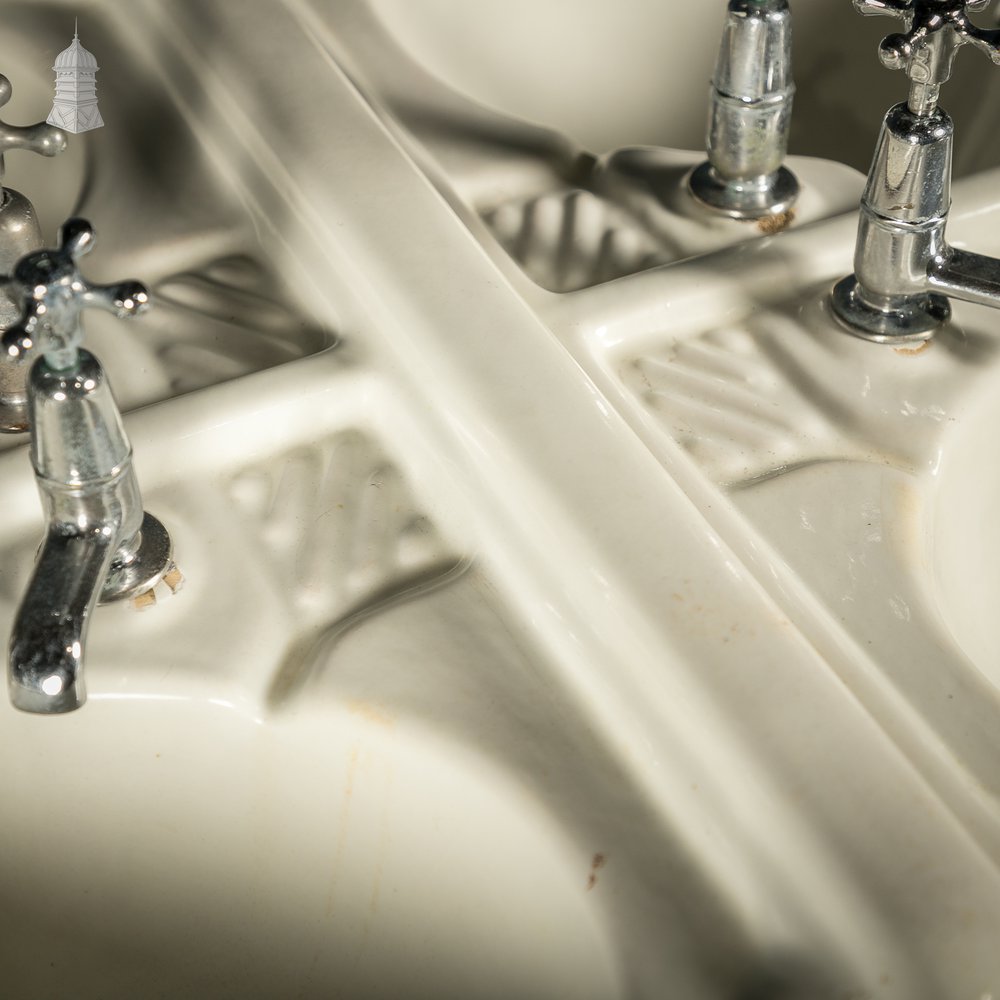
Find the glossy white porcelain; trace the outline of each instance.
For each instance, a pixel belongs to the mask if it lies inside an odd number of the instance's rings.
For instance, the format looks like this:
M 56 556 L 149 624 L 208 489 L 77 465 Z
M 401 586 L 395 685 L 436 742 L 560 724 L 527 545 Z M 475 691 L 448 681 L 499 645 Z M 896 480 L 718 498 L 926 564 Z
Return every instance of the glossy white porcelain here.
M 585 848 L 543 804 L 552 778 L 537 774 L 539 756 L 550 774 L 595 754 L 592 794 L 603 795 L 599 747 L 590 749 L 545 713 L 545 655 L 512 638 L 517 622 L 460 536 L 437 530 L 452 521 L 447 508 L 418 501 L 399 463 L 383 450 L 382 435 L 427 470 L 433 466 L 377 386 L 325 364 L 312 375 L 268 378 L 255 391 L 153 414 L 135 424 L 148 503 L 169 523 L 186 580 L 184 589 L 141 612 L 125 604 L 100 609 L 88 643 L 89 703 L 72 717 L 45 719 L 5 709 L 2 740 L 10 758 L 27 755 L 3 788 L 10 844 L 0 883 L 5 975 L 24 995 L 125 996 L 157 991 L 239 996 L 405 993 L 412 996 L 611 995 L 620 989 L 610 927 L 594 899 L 605 856 Z M 8 526 L 4 576 L 4 628 L 33 553 L 33 522 Z M 8 505 L 26 513 L 31 510 L 24 455 L 3 457 Z
M 702 160 L 710 78 L 716 58 L 724 8 L 685 13 L 681 31 L 675 6 L 638 3 L 613 8 L 594 3 L 577 19 L 573 45 L 555 43 L 566 27 L 565 7 L 540 13 L 523 5 L 477 8 L 482 21 L 474 28 L 466 11 L 450 10 L 444 31 L 403 4 L 351 0 L 335 7 L 321 3 L 301 5 L 303 21 L 324 40 L 372 104 L 516 285 L 528 280 L 550 291 L 571 292 L 847 211 L 859 201 L 861 176 L 841 163 L 792 156 L 789 165 L 802 177 L 804 192 L 791 212 L 761 221 L 735 221 L 706 214 L 688 194 L 685 177 Z M 588 53 L 600 48 L 602 60 L 591 60 L 588 86 L 561 85 L 551 101 L 508 54 L 528 46 L 552 54 L 543 62 L 550 77 L 574 80 Z M 689 97 L 681 113 L 663 113 L 682 78 Z M 619 112 L 598 117 L 593 108 L 617 104 Z M 505 23 L 504 31 L 483 30 L 493 20 Z M 577 125 L 605 121 L 608 130 Z M 648 39 L 641 47 L 634 42 L 637 31 Z M 637 144 L 657 139 L 656 147 Z
M 681 174 L 700 154 L 677 148 L 651 152 L 627 115 L 601 138 L 569 140 L 535 85 L 485 91 L 486 46 L 539 23 L 524 7 L 491 14 L 465 65 L 440 64 L 446 87 L 419 66 L 438 60 L 434 27 L 405 5 L 251 0 L 238 6 L 144 0 L 129 8 L 144 30 L 130 32 L 114 2 L 90 6 L 105 126 L 63 165 L 66 188 L 101 233 L 93 276 L 156 278 L 164 304 L 130 329 L 95 324 L 91 339 L 124 403 L 146 506 L 171 529 L 185 586 L 148 607 L 99 608 L 87 646 L 88 705 L 67 717 L 39 718 L 0 705 L 6 859 L 0 870 L 0 974 L 17 997 L 664 997 L 985 997 L 1000 991 L 1000 825 L 992 623 L 992 426 L 997 373 L 992 313 L 969 306 L 929 349 L 900 353 L 848 337 L 823 307 L 828 287 L 850 269 L 859 173 L 840 164 L 801 159 L 802 215 L 782 232 L 704 224 L 678 205 L 650 206 L 650 168 Z M 0 631 L 6 633 L 32 561 L 41 517 L 24 448 L 0 455 Z M 951 236 L 958 244 L 996 251 L 996 173 L 957 186 Z M 12 5 L 11 30 L 60 45 L 62 7 Z M 530 202 L 540 237 L 512 257 L 500 231 Z M 598 35 L 625 21 L 597 5 L 577 22 Z M 711 65 L 717 41 L 699 31 L 690 66 Z M 26 45 L 17 57 L 36 69 L 45 60 Z M 805 43 L 820 29 L 803 14 Z

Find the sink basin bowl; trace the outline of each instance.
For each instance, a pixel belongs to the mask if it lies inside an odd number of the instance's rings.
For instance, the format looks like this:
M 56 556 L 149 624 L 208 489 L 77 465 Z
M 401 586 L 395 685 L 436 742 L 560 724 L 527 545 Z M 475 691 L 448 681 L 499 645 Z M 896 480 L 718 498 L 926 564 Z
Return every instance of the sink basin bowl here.
M 160 993 L 226 997 L 327 996 L 342 990 L 354 996 L 621 996 L 607 932 L 587 890 L 587 863 L 578 872 L 573 849 L 518 782 L 434 735 L 399 723 L 361 701 L 344 711 L 302 712 L 291 723 L 257 721 L 226 702 L 153 695 L 129 700 L 96 698 L 85 716 L 39 738 L 20 717 L 4 720 L 11 747 L 31 745 L 31 768 L 5 792 L 14 844 L 0 886 L 7 981 L 25 996 L 125 997 Z M 72 851 L 53 813 L 86 816 L 74 825 Z M 97 773 L 106 791 L 87 791 Z M 108 741 L 111 731 L 128 749 Z
M 637 279 L 628 302 L 596 290 L 553 315 L 570 346 L 661 462 L 689 480 L 700 502 L 720 506 L 744 521 L 738 546 L 771 584 L 790 572 L 796 583 L 780 584 L 783 604 L 796 603 L 818 631 L 831 627 L 854 648 L 836 654 L 882 712 L 898 696 L 919 718 L 920 742 L 940 739 L 988 793 L 979 806 L 994 815 L 994 761 L 998 746 L 991 721 L 997 709 L 992 633 L 989 457 L 997 358 L 989 309 L 957 303 L 954 321 L 930 343 L 883 348 L 849 336 L 835 323 L 827 304 L 829 289 L 850 264 L 855 226 L 849 218 L 795 237 L 795 244 L 772 254 L 765 244 L 702 261 L 692 261 L 658 282 Z M 957 211 L 951 229 L 959 243 L 991 250 L 995 210 L 990 201 L 991 175 L 983 175 L 958 187 L 955 206 L 987 206 Z
M 556 0 L 541 10 L 529 0 L 484 1 L 472 9 L 450 0 L 429 0 L 417 8 L 403 0 L 371 0 L 369 7 L 399 49 L 453 91 L 504 116 L 548 127 L 599 155 L 624 146 L 647 145 L 691 150 L 703 147 L 708 83 L 714 70 L 726 4 L 685 5 L 639 0 L 608 4 L 588 0 L 583 8 L 567 0 Z M 880 37 L 892 30 L 891 22 L 876 18 L 861 21 L 849 6 L 821 3 L 794 10 L 797 106 L 792 142 L 793 153 L 835 159 L 867 171 L 877 123 L 868 114 L 871 107 L 887 107 L 899 99 L 899 82 L 879 66 L 875 51 Z M 970 136 L 976 112 L 967 107 L 985 88 L 989 66 L 970 60 L 970 66 L 959 65 L 952 104 L 967 140 L 957 158 L 962 172 L 981 169 L 992 161 L 981 137 Z
M 87 659 L 88 704 L 70 717 L 41 719 L 4 706 L 3 739 L 12 758 L 26 747 L 32 762 L 3 786 L 12 848 L 0 885 L 5 981 L 21 995 L 128 996 L 158 992 L 222 997 L 327 996 L 336 989 L 358 996 L 612 996 L 622 992 L 609 926 L 595 892 L 604 857 L 581 850 L 545 805 L 530 761 L 545 750 L 546 767 L 559 770 L 587 749 L 570 738 L 565 765 L 556 764 L 557 725 L 532 736 L 531 710 L 497 708 L 506 677 L 544 672 L 544 657 L 511 640 L 515 627 L 484 570 L 471 567 L 461 542 L 435 528 L 449 514 L 419 501 L 363 414 L 375 410 L 384 429 L 392 404 L 372 385 L 330 368 L 321 376 L 272 378 L 249 399 L 243 392 L 150 414 L 137 426 L 147 503 L 168 523 L 187 579 L 184 589 L 144 611 L 125 604 L 99 609 L 90 634 Z M 5 632 L 32 556 L 32 521 L 8 525 L 2 618 Z M 27 468 L 22 454 L 3 457 L 12 505 L 26 514 Z M 214 423 L 220 412 L 247 432 L 242 448 Z M 277 416 L 285 428 L 263 451 L 258 443 Z M 65 817 L 73 820 L 73 850 L 65 851 Z M 172 471 L 183 453 L 188 479 L 177 481 Z M 340 403 L 322 408 L 332 389 Z
M 872 997 L 913 1000 L 996 993 L 1000 874 L 995 688 L 984 642 L 957 615 L 974 565 L 971 528 L 953 534 L 946 511 L 979 518 L 984 508 L 963 506 L 986 438 L 995 368 L 987 316 L 974 309 L 922 354 L 893 353 L 844 336 L 823 309 L 825 290 L 850 267 L 853 219 L 828 217 L 861 180 L 845 165 L 800 160 L 811 187 L 798 222 L 772 234 L 713 228 L 670 208 L 673 248 L 647 198 L 649 177 L 693 163 L 692 142 L 622 129 L 579 136 L 542 101 L 526 106 L 504 80 L 487 92 L 485 45 L 509 49 L 528 12 L 514 6 L 466 66 L 438 62 L 435 33 L 407 5 L 249 0 L 241 6 L 140 0 L 90 6 L 81 39 L 98 55 L 104 129 L 81 137 L 58 192 L 91 218 L 102 239 L 88 274 L 152 280 L 162 304 L 132 328 L 96 323 L 87 336 L 123 402 L 146 507 L 170 529 L 185 587 L 95 612 L 86 648 L 87 705 L 66 717 L 34 717 L 0 706 L 7 864 L 0 873 L 0 961 L 7 990 L 19 997 L 591 997 Z M 0 454 L 0 629 L 8 631 L 35 553 L 41 517 L 24 448 Z M 44 93 L 52 55 L 66 44 L 62 6 L 11 4 L 27 92 Z M 956 190 L 955 240 L 990 249 L 995 176 L 979 175 Z M 513 257 L 497 233 L 527 204 L 548 233 L 575 211 L 561 257 L 541 238 Z M 711 65 L 716 39 L 677 34 L 698 65 Z M 802 15 L 805 52 L 833 21 Z M 671 123 L 658 95 L 629 119 Z M 580 25 L 602 33 L 627 19 L 606 12 Z M 852 71 L 830 64 L 820 82 Z
M 710 217 L 694 204 L 686 189 L 686 176 L 704 157 L 703 147 L 708 85 L 716 57 L 724 8 L 685 14 L 685 31 L 674 31 L 675 9 L 634 0 L 623 8 L 593 4 L 574 28 L 574 45 L 565 45 L 566 11 L 557 5 L 543 15 L 526 5 L 478 7 L 475 19 L 435 6 L 418 13 L 393 0 L 352 2 L 333 10 L 322 4 L 306 4 L 308 25 L 351 71 L 364 93 L 395 128 L 466 223 L 514 282 L 564 294 L 847 210 L 858 203 L 862 178 L 841 164 L 794 158 L 790 164 L 800 176 L 805 190 L 794 211 L 760 224 Z M 699 97 L 664 114 L 665 94 L 690 90 L 690 80 L 700 80 Z M 560 87 L 538 87 L 532 72 L 562 79 Z M 517 63 L 538 68 L 531 72 L 515 71 L 510 52 L 522 52 Z M 670 39 L 670 56 L 664 59 L 662 38 Z M 602 72 L 593 72 L 598 49 Z
M 334 352 L 145 409 L 129 420 L 146 501 L 171 532 L 186 584 L 173 595 L 97 609 L 86 644 L 88 703 L 67 717 L 32 716 L 3 705 L 2 742 L 9 758 L 31 758 L 3 783 L 11 861 L 0 878 L 5 980 L 23 996 L 125 997 L 152 991 L 217 997 L 352 996 L 502 997 L 631 996 L 667 981 L 701 992 L 814 981 L 821 973 L 805 960 L 755 953 L 732 895 L 656 805 L 634 768 L 592 728 L 600 725 L 575 690 L 582 653 L 558 649 L 528 595 L 531 580 L 513 587 L 501 553 L 520 544 L 511 534 L 480 534 L 419 416 L 407 415 L 381 378 Z M 37 522 L 23 453 L 0 457 L 3 503 L 13 513 L 4 530 L 0 625 L 7 632 L 32 560 Z M 65 825 L 73 823 L 73 851 L 65 851 Z
M 994 521 L 991 504 L 996 495 L 993 428 L 996 415 L 994 381 L 984 379 L 967 401 L 962 421 L 958 422 L 942 452 L 931 509 L 929 529 L 932 534 L 929 555 L 936 573 L 937 595 L 952 634 L 971 662 L 995 687 L 1000 681 L 996 666 L 996 622 L 992 611 L 998 583 L 994 542 Z M 991 338 L 991 332 L 984 328 L 981 335 Z
M 398 0 L 353 0 L 336 6 L 306 3 L 308 23 L 337 56 L 382 115 L 388 116 L 454 207 L 516 285 L 528 281 L 548 291 L 567 293 L 856 209 L 877 131 L 879 111 L 899 100 L 899 88 L 874 57 L 879 38 L 889 29 L 876 18 L 861 23 L 851 8 L 818 3 L 794 14 L 796 99 L 789 164 L 803 189 L 793 211 L 759 223 L 713 218 L 693 203 L 686 189 L 686 175 L 703 160 L 709 88 L 725 14 L 725 3 L 680 10 L 678 4 L 633 0 L 620 4 L 589 3 L 584 11 L 557 2 L 541 12 L 532 3 L 483 3 L 467 10 L 446 0 L 415 8 Z M 999 152 L 983 140 L 987 109 L 979 110 L 989 65 L 969 60 L 951 84 L 960 140 L 955 162 L 967 173 L 997 163 Z

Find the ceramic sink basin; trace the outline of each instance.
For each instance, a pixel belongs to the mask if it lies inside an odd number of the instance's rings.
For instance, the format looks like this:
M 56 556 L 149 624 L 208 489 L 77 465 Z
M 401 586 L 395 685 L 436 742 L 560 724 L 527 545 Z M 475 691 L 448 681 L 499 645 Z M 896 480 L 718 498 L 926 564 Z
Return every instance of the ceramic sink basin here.
M 90 636 L 87 674 L 91 700 L 72 717 L 43 719 L 4 709 L 3 743 L 11 759 L 26 754 L 4 792 L 10 847 L 0 880 L 5 981 L 21 995 L 130 996 L 153 993 L 256 997 L 288 995 L 528 996 L 610 996 L 621 990 L 609 928 L 596 900 L 604 855 L 577 845 L 539 800 L 557 772 L 592 752 L 570 735 L 563 766 L 550 751 L 562 741 L 544 685 L 532 696 L 546 657 L 511 640 L 515 627 L 484 570 L 470 564 L 468 542 L 436 526 L 452 517 L 418 499 L 364 414 L 383 422 L 391 409 L 377 389 L 326 366 L 325 373 L 261 383 L 250 407 L 244 394 L 138 422 L 149 505 L 170 525 L 187 583 L 177 595 L 142 613 L 124 604 L 100 610 Z M 13 598 L 31 560 L 33 523 L 8 526 L 3 621 L 9 631 Z M 28 512 L 23 454 L 4 458 L 12 506 Z M 212 425 L 219 410 L 243 425 L 245 450 Z M 260 444 L 275 418 L 297 429 Z M 183 467 L 192 477 L 180 483 L 150 470 Z M 515 675 L 519 683 L 519 706 L 503 690 Z M 65 850 L 66 823 L 72 815 L 73 849 Z M 532 715 L 543 724 L 534 743 Z
M 538 302 L 564 343 L 655 456 L 688 492 L 843 679 L 948 804 L 983 850 L 994 856 L 997 848 L 997 694 L 995 604 L 993 429 L 996 415 L 997 346 L 993 311 L 958 302 L 953 321 L 931 342 L 892 349 L 851 337 L 833 319 L 826 301 L 833 284 L 850 266 L 855 226 L 849 217 L 771 245 L 741 248 L 634 280 L 629 288 L 594 289 L 568 299 Z M 957 187 L 951 233 L 957 244 L 996 254 L 995 173 L 986 173 Z
M 930 517 L 934 540 L 932 555 L 938 583 L 937 595 L 952 633 L 977 670 L 994 686 L 1000 681 L 996 667 L 996 623 L 990 611 L 997 586 L 996 563 L 992 560 L 994 520 L 990 515 L 995 488 L 993 471 L 995 451 L 993 436 L 995 393 L 988 382 L 969 403 L 967 419 L 954 432 L 940 469 Z
M 697 151 L 704 144 L 708 83 L 713 74 L 726 4 L 653 3 L 648 0 L 624 0 L 612 5 L 593 0 L 555 0 L 541 8 L 529 0 L 481 0 L 474 9 L 445 0 L 426 0 L 418 8 L 404 0 L 370 0 L 368 4 L 341 3 L 336 9 L 344 34 L 353 41 L 354 19 L 372 24 L 396 57 L 411 62 L 454 93 L 509 120 L 544 126 L 598 155 L 623 147 L 638 145 Z M 899 99 L 897 82 L 881 68 L 872 50 L 889 28 L 877 18 L 860 21 L 850 6 L 823 1 L 794 11 L 797 104 L 792 143 L 794 153 L 835 159 L 866 171 L 875 131 L 867 103 L 881 107 Z M 950 103 L 959 120 L 971 123 L 981 110 L 965 107 L 983 97 L 990 68 L 971 60 L 964 68 L 960 62 Z M 989 164 L 985 138 L 967 136 L 959 156 L 960 171 L 967 172 Z M 392 99 L 403 91 L 387 77 L 386 85 Z M 423 89 L 409 94 L 411 107 L 425 97 Z M 366 65 L 366 55 L 353 49 L 359 69 Z M 330 5 L 310 4 L 320 13 Z
M 88 336 L 123 404 L 145 506 L 170 529 L 184 586 L 96 610 L 86 644 L 87 705 L 66 716 L 36 717 L 0 704 L 0 794 L 7 864 L 0 866 L 0 968 L 5 989 L 18 998 L 234 997 L 623 998 L 980 998 L 1000 994 L 1000 803 L 994 615 L 996 355 L 991 311 L 964 306 L 930 348 L 897 352 L 853 339 L 833 324 L 825 293 L 851 266 L 859 165 L 802 158 L 803 214 L 771 234 L 709 225 L 676 205 L 650 209 L 649 170 L 681 173 L 695 160 L 702 103 L 623 96 L 631 111 L 616 121 L 581 65 L 616 30 L 674 91 L 713 64 L 719 13 L 698 10 L 682 38 L 691 60 L 659 57 L 621 7 L 593 3 L 557 75 L 579 85 L 546 96 L 534 62 L 555 57 L 564 19 L 519 5 L 480 8 L 463 61 L 452 53 L 439 5 L 250 0 L 236 7 L 182 0 L 104 1 L 81 11 L 81 39 L 98 55 L 104 129 L 78 138 L 48 190 L 41 167 L 9 180 L 40 204 L 50 231 L 69 210 L 89 215 L 102 241 L 84 267 L 94 279 L 147 279 L 160 303 L 132 326 L 94 322 Z M 7 635 L 37 548 L 42 516 L 22 441 L 0 456 L 0 633 Z M 62 5 L 4 4 L 5 24 L 23 41 L 8 72 L 27 100 L 44 104 L 52 55 L 68 42 Z M 955 187 L 955 243 L 997 253 L 995 173 L 978 173 Z M 823 80 L 869 79 L 846 63 L 803 76 L 799 104 L 815 117 Z M 803 52 L 838 52 L 820 15 L 802 12 Z M 519 81 L 498 71 L 525 31 L 538 54 Z M 868 95 L 836 91 L 846 121 L 878 121 Z M 666 26 L 677 5 L 627 8 Z M 803 125 L 802 153 L 834 153 Z
M 792 212 L 760 223 L 711 218 L 693 204 L 686 189 L 686 175 L 703 160 L 709 88 L 726 4 L 686 5 L 633 0 L 611 5 L 590 1 L 582 9 L 565 3 L 481 3 L 467 9 L 442 0 L 415 7 L 404 0 L 347 0 L 337 4 L 305 3 L 303 15 L 414 154 L 511 281 L 567 293 L 856 209 L 877 130 L 879 111 L 899 99 L 898 90 L 872 54 L 880 37 L 878 19 L 860 22 L 850 5 L 815 3 L 794 14 L 797 93 L 789 164 L 804 189 Z M 989 112 L 981 100 L 990 66 L 970 62 L 952 83 L 951 102 L 962 136 L 955 159 L 962 171 L 973 171 L 996 160 L 996 152 L 982 138 Z
M 773 255 L 766 246 L 717 257 L 710 266 L 692 261 L 657 283 L 635 283 L 629 301 L 597 293 L 552 312 L 554 326 L 666 467 L 713 495 L 721 525 L 733 513 L 743 526 L 726 529 L 784 604 L 811 620 L 817 644 L 829 643 L 831 629 L 845 645 L 837 654 L 855 689 L 871 698 L 872 712 L 893 714 L 897 739 L 918 740 L 920 755 L 931 756 L 931 747 L 968 770 L 982 793 L 974 808 L 994 817 L 996 738 L 991 720 L 997 708 L 992 601 L 990 434 L 994 409 L 997 352 L 990 309 L 958 303 L 953 322 L 931 342 L 894 348 L 870 344 L 846 334 L 828 312 L 828 291 L 852 257 L 853 227 L 849 218 L 797 239 L 799 243 Z M 956 212 L 952 230 L 961 244 L 991 249 L 995 208 Z M 956 206 L 987 205 L 996 175 L 983 175 L 957 188 Z M 914 731 L 903 737 L 901 718 Z
M 830 956 L 788 958 L 799 920 L 769 915 L 775 886 L 725 875 L 732 861 L 715 856 L 712 812 L 729 797 L 707 770 L 724 750 L 713 738 L 704 767 L 690 759 L 667 781 L 693 808 L 677 823 L 657 775 L 674 750 L 635 753 L 634 739 L 676 740 L 650 710 L 640 679 L 659 661 L 662 640 L 611 586 L 602 550 L 617 539 L 585 540 L 608 504 L 595 495 L 582 512 L 565 506 L 593 477 L 562 455 L 564 432 L 540 441 L 549 412 L 525 410 L 519 380 L 495 379 L 495 359 L 448 348 L 469 314 L 411 268 L 451 260 L 458 286 L 478 288 L 499 336 L 485 338 L 496 352 L 538 336 L 538 321 L 502 288 L 468 234 L 289 10 L 265 5 L 217 52 L 204 7 L 144 5 L 155 72 L 231 200 L 251 213 L 238 229 L 271 250 L 262 264 L 308 330 L 331 331 L 273 363 L 197 385 L 126 417 L 146 503 L 170 529 L 185 585 L 175 594 L 97 610 L 86 644 L 87 704 L 73 716 L 42 718 L 0 708 L 6 757 L 33 762 L 8 771 L 0 791 L 8 818 L 9 862 L 0 876 L 3 981 L 20 996 L 128 997 L 146 993 L 233 996 L 609 997 L 658 993 L 664 981 L 695 994 L 817 979 Z M 95 277 L 181 260 L 195 289 L 215 285 L 216 218 L 164 208 L 139 172 L 130 205 L 95 198 L 87 208 L 104 241 L 92 260 Z M 1 628 L 8 634 L 42 524 L 24 448 L 5 454 Z M 229 88 L 256 58 L 253 45 L 297 51 L 306 71 L 291 90 L 276 88 L 267 123 L 235 116 Z M 309 80 L 367 168 L 352 193 L 325 170 L 308 116 L 284 113 Z M 244 329 L 269 320 L 257 279 L 245 295 L 183 302 L 178 339 L 212 319 Z M 551 342 L 536 373 L 574 411 L 595 419 L 583 380 Z M 132 365 L 115 326 L 91 337 L 127 407 Z M 417 243 L 400 239 L 390 189 L 421 216 L 410 220 L 438 249 L 433 263 Z M 163 245 L 136 247 L 135 214 L 180 231 Z M 746 868 L 779 869 L 771 848 L 751 838 Z M 266 149 L 285 149 L 294 174 L 275 174 Z M 571 476 L 552 492 L 553 460 Z M 281 323 L 267 322 L 270 338 L 282 345 Z M 625 687 L 607 691 L 608 665 Z M 98 8 L 110 33 L 115 7 Z
M 687 195 L 685 177 L 704 157 L 703 146 L 708 91 L 724 10 L 701 9 L 686 13 L 683 33 L 671 28 L 677 12 L 668 5 L 633 4 L 633 9 L 592 4 L 578 20 L 571 46 L 564 43 L 567 9 L 557 4 L 541 14 L 529 4 L 477 6 L 475 18 L 430 8 L 421 12 L 392 0 L 303 4 L 303 15 L 420 160 L 470 228 L 515 283 L 527 281 L 554 292 L 570 292 L 846 210 L 857 203 L 861 183 L 857 172 L 837 163 L 798 158 L 790 165 L 804 177 L 805 191 L 794 212 L 762 224 L 705 218 Z M 685 101 L 681 114 L 663 115 L 663 95 L 690 88 L 697 79 L 697 100 Z M 559 87 L 540 89 L 531 78 L 535 71 L 560 79 Z M 601 51 L 601 72 L 594 72 L 596 51 Z M 669 39 L 669 56 L 655 39 Z M 521 52 L 516 65 L 508 63 L 511 51 Z M 639 136 L 657 147 L 635 145 Z

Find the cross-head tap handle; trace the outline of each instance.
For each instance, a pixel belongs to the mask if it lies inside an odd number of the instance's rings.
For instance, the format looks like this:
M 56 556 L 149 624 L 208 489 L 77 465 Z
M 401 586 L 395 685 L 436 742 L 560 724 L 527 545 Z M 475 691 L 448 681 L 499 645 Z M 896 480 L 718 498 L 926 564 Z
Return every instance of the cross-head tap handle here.
M 22 257 L 15 267 L 12 278 L 15 291 L 22 296 L 23 308 L 21 320 L 3 334 L 3 349 L 9 357 L 16 359 L 33 349 L 43 354 L 49 367 L 55 371 L 69 371 L 76 367 L 83 337 L 82 310 L 88 307 L 102 308 L 123 319 L 137 315 L 147 308 L 151 299 L 145 286 L 135 280 L 103 285 L 89 282 L 79 272 L 77 260 L 92 250 L 96 238 L 92 226 L 84 219 L 72 218 L 61 227 L 59 249 L 42 249 Z
M 12 150 L 23 149 L 51 157 L 66 149 L 67 139 L 65 132 L 45 122 L 24 126 L 13 126 L 0 121 L 0 183 L 2 183 L 5 168 L 4 154 Z M 8 78 L 0 73 L 0 108 L 8 103 L 12 93 L 12 87 Z
M 889 69 L 904 69 L 911 82 L 910 110 L 917 115 L 929 115 L 935 110 L 941 85 L 949 79 L 956 53 L 963 44 L 970 43 L 985 52 L 994 63 L 1000 64 L 1000 30 L 979 28 L 971 22 L 968 15 L 986 9 L 992 0 L 853 0 L 855 8 L 862 15 L 888 15 L 903 19 L 906 25 L 906 32 L 890 34 L 881 43 L 879 51 L 881 63 Z

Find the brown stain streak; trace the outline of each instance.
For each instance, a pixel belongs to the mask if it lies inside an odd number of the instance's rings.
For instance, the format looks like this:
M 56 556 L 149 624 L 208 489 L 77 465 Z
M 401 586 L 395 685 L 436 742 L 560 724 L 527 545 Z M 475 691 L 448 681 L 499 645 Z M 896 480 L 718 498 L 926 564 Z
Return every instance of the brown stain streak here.
M 591 862 L 591 866 L 587 882 L 587 891 L 593 890 L 597 883 L 597 873 L 607 864 L 607 859 L 605 854 L 599 852 L 594 854 Z
M 386 728 L 393 728 L 396 719 L 390 714 L 371 702 L 360 700 L 350 700 L 346 702 L 346 709 L 352 714 L 363 719 L 368 722 Z
M 757 220 L 757 226 L 760 232 L 764 235 L 775 235 L 787 229 L 795 220 L 795 213 L 793 209 L 773 216 L 767 216 Z
M 334 854 L 325 910 L 325 915 L 328 919 L 333 915 L 339 871 L 341 867 L 348 834 L 355 779 L 359 763 L 360 747 L 356 746 L 351 748 L 346 769 L 345 784 L 334 849 Z
M 926 351 L 933 346 L 933 341 L 929 339 L 922 342 L 918 345 L 914 347 L 900 347 L 894 348 L 896 353 L 905 356 L 916 356 Z

